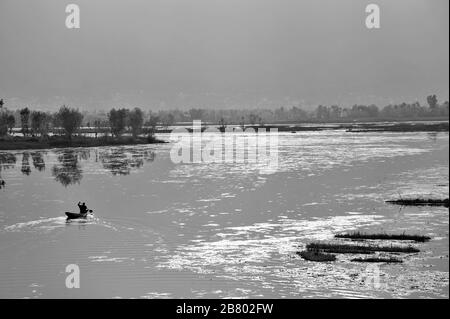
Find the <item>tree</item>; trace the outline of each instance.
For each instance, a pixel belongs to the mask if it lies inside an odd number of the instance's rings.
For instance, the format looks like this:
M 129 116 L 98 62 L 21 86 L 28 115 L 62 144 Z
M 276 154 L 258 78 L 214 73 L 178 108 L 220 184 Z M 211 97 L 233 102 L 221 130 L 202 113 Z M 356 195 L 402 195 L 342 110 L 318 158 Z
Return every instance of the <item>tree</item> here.
M 308 116 L 307 112 L 302 109 L 295 106 L 293 106 L 289 113 L 290 113 L 289 118 L 289 120 L 301 121 L 305 120 Z
M 257 123 L 257 119 L 258 119 L 256 114 L 251 113 L 249 116 L 249 122 L 251 125 L 255 125 Z
M 4 104 L 4 100 L 0 98 L 0 136 L 4 136 L 8 134 L 8 130 L 12 135 L 12 129 L 15 125 L 15 118 L 13 114 L 10 114 L 6 108 L 3 108 Z
M 427 102 L 429 105 L 430 109 L 434 110 L 435 109 L 436 109 L 438 103 L 436 95 L 431 95 L 427 96 Z
M 142 128 L 144 120 L 144 116 L 142 110 L 139 108 L 135 108 L 129 112 L 129 125 L 131 128 L 132 134 L 135 139 L 140 132 Z
M 379 113 L 379 110 L 377 106 L 373 104 L 372 104 L 367 107 L 367 111 L 369 115 L 369 117 L 378 117 Z
M 15 118 L 16 117 L 12 114 L 8 115 L 8 116 L 6 120 L 7 124 L 7 126 L 9 129 L 9 133 L 11 136 L 13 132 L 13 128 L 14 128 L 16 123 Z
M 275 117 L 275 120 L 279 121 L 283 121 L 285 118 L 285 111 L 284 107 L 279 107 L 281 108 L 277 108 L 274 113 Z
M 157 115 L 150 114 L 150 117 L 148 121 L 146 122 L 145 123 L 146 129 L 146 133 L 150 134 L 148 135 L 153 135 L 156 131 L 156 127 L 158 126 L 159 120 L 159 116 Z
M 243 132 L 244 130 L 245 132 L 245 120 L 244 116 L 242 116 L 239 124 Z
M 126 126 L 127 114 L 128 113 L 126 109 L 119 109 L 117 110 L 113 108 L 109 113 L 108 116 L 109 121 L 112 133 L 114 136 L 119 137 L 123 132 Z
M 100 132 L 102 128 L 102 124 L 100 120 L 96 120 L 94 121 L 95 133 L 95 138 L 99 137 L 98 136 L 99 131 Z
M 57 122 L 64 130 L 66 135 L 70 140 L 72 136 L 80 127 L 83 119 L 83 115 L 76 109 L 70 108 L 63 105 L 55 115 Z
M 0 136 L 5 136 L 7 133 L 8 132 L 7 119 L 8 116 L 7 113 L 2 111 L 1 113 L 0 111 Z
M 174 115 L 170 113 L 166 114 L 164 114 L 161 118 L 161 122 L 163 127 L 166 129 L 170 126 L 174 124 L 175 120 Z
M 340 118 L 342 113 L 342 109 L 337 105 L 332 105 L 331 107 L 330 114 L 331 118 L 336 119 Z
M 264 121 L 263 117 L 259 116 L 258 119 L 258 123 L 260 126 L 264 126 Z
M 225 119 L 222 117 L 219 122 L 219 129 L 221 132 L 225 132 L 227 125 Z
M 197 109 L 193 108 L 188 111 L 191 119 L 192 121 L 195 120 L 203 120 L 204 110 L 202 109 Z
M 449 103 L 450 102 L 446 101 L 441 105 L 441 113 L 443 116 L 447 116 L 448 118 L 449 114 Z
M 29 123 L 30 111 L 27 107 L 22 109 L 19 111 L 20 115 L 22 134 L 25 136 L 27 136 L 29 132 Z
M 38 111 L 33 111 L 31 114 L 31 127 L 33 134 L 37 133 L 41 136 L 43 136 L 47 134 L 50 120 L 50 116 L 47 113 Z
M 330 115 L 330 111 L 329 111 L 328 107 L 320 105 L 319 105 L 316 110 L 316 116 L 318 120 L 322 119 L 324 120 L 329 119 Z

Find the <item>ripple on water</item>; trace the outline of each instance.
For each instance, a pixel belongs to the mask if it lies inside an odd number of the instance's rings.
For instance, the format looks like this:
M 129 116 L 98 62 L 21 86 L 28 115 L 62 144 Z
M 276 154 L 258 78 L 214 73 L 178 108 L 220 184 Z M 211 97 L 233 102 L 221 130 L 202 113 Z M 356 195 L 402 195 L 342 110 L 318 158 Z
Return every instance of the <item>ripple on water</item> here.
M 303 296 L 338 297 L 349 298 L 386 297 L 394 295 L 400 297 L 418 290 L 422 292 L 437 295 L 446 294 L 440 290 L 448 284 L 448 273 L 436 271 L 432 272 L 413 272 L 404 277 L 399 277 L 404 271 L 405 265 L 381 265 L 381 275 L 387 285 L 376 289 L 366 285 L 367 277 L 365 265 L 357 265 L 350 263 L 348 255 L 332 264 L 312 263 L 296 258 L 294 253 L 310 241 L 331 239 L 335 234 L 349 229 L 379 225 L 385 222 L 384 216 L 359 214 L 307 220 L 280 219 L 276 222 L 255 224 L 247 226 L 227 227 L 225 231 L 217 234 L 218 241 L 206 241 L 202 239 L 193 240 L 188 244 L 180 246 L 169 259 L 159 264 L 159 267 L 180 270 L 190 270 L 197 273 L 214 275 L 231 281 L 250 282 L 270 291 L 276 283 L 278 291 L 286 290 L 286 297 Z M 420 273 L 422 277 L 418 281 L 414 278 Z M 421 284 L 427 281 L 427 285 Z
M 98 225 L 115 230 L 115 227 L 106 222 L 102 221 L 98 218 L 93 216 L 86 219 L 68 220 L 64 217 L 60 216 L 62 217 L 43 218 L 36 220 L 25 222 L 21 222 L 11 225 L 4 227 L 4 231 L 11 232 L 50 232 L 57 229 L 74 225 Z

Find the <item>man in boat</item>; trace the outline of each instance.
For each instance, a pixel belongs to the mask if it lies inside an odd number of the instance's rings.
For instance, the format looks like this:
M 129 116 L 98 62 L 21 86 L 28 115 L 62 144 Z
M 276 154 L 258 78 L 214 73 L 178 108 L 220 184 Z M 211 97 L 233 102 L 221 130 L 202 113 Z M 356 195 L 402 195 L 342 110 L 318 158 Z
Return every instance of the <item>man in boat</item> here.
M 85 203 L 83 201 L 82 205 L 80 202 L 76 205 L 78 205 L 80 212 L 80 214 L 85 215 L 88 213 L 88 209 Z

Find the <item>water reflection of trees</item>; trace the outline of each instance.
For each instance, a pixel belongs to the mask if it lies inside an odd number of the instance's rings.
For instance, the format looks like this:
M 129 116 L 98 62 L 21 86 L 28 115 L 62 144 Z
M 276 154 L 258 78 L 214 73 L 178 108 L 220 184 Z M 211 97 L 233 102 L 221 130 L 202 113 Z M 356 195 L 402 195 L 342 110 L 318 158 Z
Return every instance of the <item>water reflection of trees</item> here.
M 3 169 L 7 169 L 14 168 L 16 164 L 17 159 L 15 154 L 11 153 L 0 153 L 0 171 Z
M 141 168 L 145 163 L 154 161 L 155 155 L 154 151 L 138 148 L 117 147 L 105 149 L 97 149 L 93 151 L 95 156 L 93 161 L 100 162 L 104 169 L 108 170 L 114 175 L 126 175 L 130 174 L 132 170 Z M 91 157 L 91 150 L 87 149 L 67 149 L 55 151 L 57 163 L 52 166 L 51 171 L 52 176 L 60 183 L 66 187 L 73 184 L 79 184 L 83 178 L 82 161 L 88 161 Z M 26 151 L 21 154 L 22 156 L 21 162 L 19 168 L 23 175 L 30 176 L 33 167 L 35 171 L 43 172 L 46 168 L 45 157 L 47 151 Z M 0 185 L 3 180 L 1 174 L 3 170 L 10 168 L 17 168 L 17 154 L 6 152 L 0 153 Z
M 79 162 L 79 157 L 84 158 L 89 158 L 89 155 L 84 154 L 90 151 L 86 151 L 64 150 L 56 157 L 59 163 L 54 165 L 52 168 L 52 174 L 55 178 L 55 180 L 59 182 L 66 187 L 73 184 L 80 184 L 82 177 L 82 171 L 81 166 Z
M 20 171 L 25 175 L 30 175 L 32 170 L 31 171 L 30 156 L 32 161 L 33 165 L 36 170 L 41 171 L 45 170 L 45 163 L 43 155 L 46 153 L 39 151 L 29 152 L 27 151 L 22 153 L 22 161 L 20 167 Z M 10 153 L 0 153 L 0 172 L 5 169 L 15 168 L 17 160 L 16 154 Z
M 31 169 L 29 161 L 30 155 L 30 153 L 28 152 L 24 152 L 22 156 L 22 160 L 21 171 L 24 175 L 28 175 L 27 176 L 31 174 Z
M 437 140 L 438 132 L 431 132 L 427 133 L 427 135 L 428 139 L 435 143 Z
M 6 186 L 6 182 L 2 177 L 2 171 L 8 169 L 14 168 L 16 165 L 17 158 L 16 158 L 15 154 L 9 153 L 0 153 L 0 189 L 5 188 Z
M 45 163 L 43 155 L 45 155 L 41 152 L 32 152 L 31 155 L 33 163 L 34 168 L 41 172 L 45 170 Z
M 98 154 L 100 161 L 105 169 L 109 170 L 113 175 L 126 175 L 130 174 L 131 170 L 141 168 L 145 162 L 151 162 L 155 159 L 155 154 L 153 151 L 147 150 L 129 149 L 120 147 L 118 148 L 111 148 L 111 149 L 102 151 Z

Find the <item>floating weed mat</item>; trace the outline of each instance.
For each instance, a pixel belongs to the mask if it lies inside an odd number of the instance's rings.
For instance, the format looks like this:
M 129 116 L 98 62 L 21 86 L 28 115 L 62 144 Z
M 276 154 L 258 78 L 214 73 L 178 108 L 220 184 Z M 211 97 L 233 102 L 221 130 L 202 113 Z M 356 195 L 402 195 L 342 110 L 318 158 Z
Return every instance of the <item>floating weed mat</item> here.
M 334 261 L 336 260 L 336 256 L 332 254 L 323 253 L 317 250 L 311 251 L 306 250 L 306 251 L 297 252 L 297 254 L 303 258 L 304 259 L 310 261 L 323 262 Z
M 413 198 L 411 199 L 407 199 L 387 200 L 386 203 L 388 203 L 397 205 L 408 206 L 443 206 L 448 208 L 449 206 L 449 199 L 431 199 L 417 198 Z
M 353 262 L 357 262 L 376 263 L 400 263 L 404 262 L 400 259 L 396 258 L 389 258 L 377 257 L 375 258 L 355 258 L 350 260 Z
M 349 233 L 339 234 L 335 235 L 336 238 L 349 239 L 358 239 L 381 240 L 409 240 L 417 242 L 428 242 L 431 238 L 427 236 L 418 235 L 398 234 L 391 234 L 379 233 L 371 234 L 358 232 Z
M 361 245 L 343 244 L 321 243 L 311 243 L 306 246 L 308 251 L 312 251 L 317 250 L 324 252 L 332 253 L 351 254 L 371 254 L 375 252 L 380 252 L 403 253 L 417 253 L 421 251 L 415 247 L 409 246 L 397 246 L 393 245 L 389 246 L 371 245 Z

